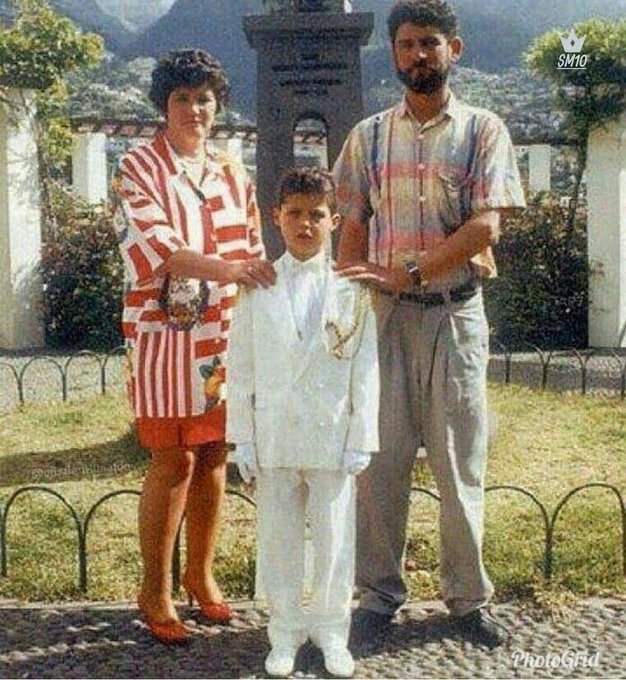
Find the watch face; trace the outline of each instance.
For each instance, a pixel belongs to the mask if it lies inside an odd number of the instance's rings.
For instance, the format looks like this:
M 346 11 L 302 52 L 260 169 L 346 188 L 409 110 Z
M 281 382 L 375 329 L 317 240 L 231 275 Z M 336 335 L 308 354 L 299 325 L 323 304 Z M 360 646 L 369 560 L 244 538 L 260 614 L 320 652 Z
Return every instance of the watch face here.
M 405 268 L 407 272 L 410 276 L 413 282 L 414 286 L 420 286 L 422 281 L 421 272 L 416 262 L 411 261 L 405 264 Z

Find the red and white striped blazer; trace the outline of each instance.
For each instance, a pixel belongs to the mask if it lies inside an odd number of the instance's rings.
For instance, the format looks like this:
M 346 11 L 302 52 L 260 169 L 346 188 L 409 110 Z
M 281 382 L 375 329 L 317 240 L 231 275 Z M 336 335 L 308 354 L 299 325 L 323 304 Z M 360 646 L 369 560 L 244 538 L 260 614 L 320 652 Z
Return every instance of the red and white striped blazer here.
M 113 184 L 115 225 L 126 270 L 126 288 L 124 297 L 123 332 L 132 353 L 130 391 L 136 417 L 168 418 L 200 415 L 223 404 L 225 398 L 224 361 L 232 309 L 237 291 L 236 284 L 220 285 L 210 282 L 208 307 L 196 325 L 189 330 L 177 330 L 168 324 L 166 315 L 158 303 L 165 279 L 155 273 L 172 254 L 182 248 L 190 248 L 202 254 L 232 260 L 264 257 L 259 214 L 254 187 L 240 163 L 207 149 L 208 159 L 207 170 L 199 185 L 194 185 L 162 132 L 150 142 L 139 145 L 122 157 Z

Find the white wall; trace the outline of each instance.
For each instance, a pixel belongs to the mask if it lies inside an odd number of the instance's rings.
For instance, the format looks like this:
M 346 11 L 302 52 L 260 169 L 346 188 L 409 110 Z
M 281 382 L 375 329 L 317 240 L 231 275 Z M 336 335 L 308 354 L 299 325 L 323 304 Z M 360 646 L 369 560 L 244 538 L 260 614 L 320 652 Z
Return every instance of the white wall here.
M 5 102 L 0 102 L 0 349 L 19 349 L 42 346 L 44 341 L 42 314 L 42 286 L 38 271 L 41 243 L 41 219 L 38 162 L 35 128 L 35 110 L 32 93 L 21 90 L 4 90 Z
M 589 293 L 590 297 L 589 316 L 589 344 L 593 347 L 626 347 L 626 114 L 620 121 L 612 123 L 605 129 L 594 131 L 590 138 L 588 150 L 587 185 L 589 207 L 588 230 L 588 253 L 590 269 Z
M 108 192 L 106 145 L 107 138 L 105 133 L 79 133 L 74 135 L 74 142 L 72 158 L 72 185 L 75 193 L 91 204 L 97 204 L 107 200 Z
M 538 144 L 528 146 L 529 180 L 529 189 L 536 192 L 541 191 L 550 191 L 551 185 L 551 147 L 547 144 Z

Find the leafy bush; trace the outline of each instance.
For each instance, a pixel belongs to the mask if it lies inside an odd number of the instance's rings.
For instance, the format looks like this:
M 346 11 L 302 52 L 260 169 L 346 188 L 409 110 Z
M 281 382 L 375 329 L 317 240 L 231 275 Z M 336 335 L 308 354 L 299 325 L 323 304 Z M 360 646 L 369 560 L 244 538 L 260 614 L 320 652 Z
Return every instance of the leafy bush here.
M 121 344 L 121 316 L 123 285 L 123 265 L 110 215 L 103 207 L 89 206 L 57 185 L 52 185 L 51 202 L 54 221 L 48 220 L 45 227 L 41 266 L 44 286 L 44 310 L 47 345 L 54 347 L 106 350 Z
M 510 348 L 519 348 L 525 343 L 532 343 L 544 348 L 571 347 L 587 347 L 588 272 L 586 242 L 586 209 L 579 210 L 572 230 L 567 223 L 567 208 L 562 207 L 557 196 L 545 192 L 531 197 L 527 210 L 504 221 L 501 239 L 495 251 L 500 275 L 486 286 L 486 309 L 495 338 Z
M 0 26 L 0 83 L 5 86 L 36 90 L 37 120 L 36 130 L 40 153 L 40 173 L 44 179 L 49 174 L 58 178 L 62 173 L 63 167 L 71 153 L 72 139 L 67 113 L 68 95 L 66 80 L 69 73 L 96 66 L 100 62 L 104 49 L 103 37 L 93 33 L 84 33 L 69 19 L 56 11 L 47 0 L 12 0 L 2 4 L 11 20 L 9 26 Z

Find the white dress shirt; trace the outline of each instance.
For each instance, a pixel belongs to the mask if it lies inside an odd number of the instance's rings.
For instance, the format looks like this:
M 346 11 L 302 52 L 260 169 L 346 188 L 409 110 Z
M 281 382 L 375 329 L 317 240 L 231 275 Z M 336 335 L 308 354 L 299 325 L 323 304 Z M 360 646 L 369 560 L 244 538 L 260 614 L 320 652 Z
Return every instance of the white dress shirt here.
M 296 259 L 288 252 L 284 255 L 285 263 L 286 282 L 291 306 L 291 312 L 299 337 L 303 342 L 308 343 L 313 339 L 321 318 L 324 299 L 325 281 L 328 269 L 327 264 L 327 254 L 323 248 L 320 253 L 304 261 Z

